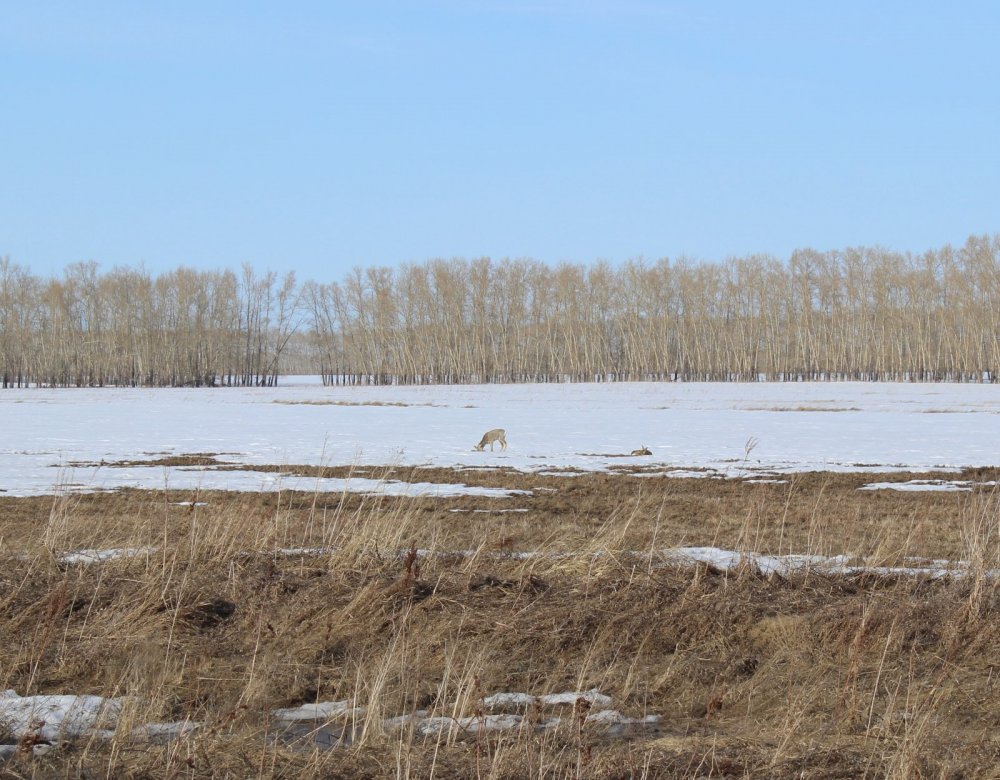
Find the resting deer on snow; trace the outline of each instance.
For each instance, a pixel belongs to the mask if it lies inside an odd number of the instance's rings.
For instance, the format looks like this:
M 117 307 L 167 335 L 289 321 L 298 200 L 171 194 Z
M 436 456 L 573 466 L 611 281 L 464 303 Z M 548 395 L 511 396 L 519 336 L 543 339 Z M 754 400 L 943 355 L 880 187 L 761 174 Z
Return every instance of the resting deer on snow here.
M 629 454 L 632 456 L 648 456 L 652 454 L 650 450 L 644 445 L 641 449 L 634 450 Z
M 475 451 L 483 451 L 485 445 L 489 443 L 492 452 L 494 448 L 494 442 L 499 442 L 501 446 L 502 451 L 506 449 L 505 429 L 493 429 L 485 433 L 479 443 L 474 448 Z

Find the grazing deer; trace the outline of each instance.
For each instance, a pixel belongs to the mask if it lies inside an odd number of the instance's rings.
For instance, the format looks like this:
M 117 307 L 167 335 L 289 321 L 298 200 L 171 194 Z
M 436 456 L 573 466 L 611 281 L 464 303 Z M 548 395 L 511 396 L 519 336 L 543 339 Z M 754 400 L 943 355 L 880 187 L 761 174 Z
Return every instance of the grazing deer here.
M 483 451 L 485 445 L 488 443 L 492 452 L 494 443 L 499 441 L 502 451 L 506 449 L 505 429 L 493 429 L 485 433 L 479 443 L 474 448 L 475 451 Z
M 632 456 L 648 456 L 652 454 L 650 450 L 644 445 L 641 449 L 634 450 L 629 454 Z

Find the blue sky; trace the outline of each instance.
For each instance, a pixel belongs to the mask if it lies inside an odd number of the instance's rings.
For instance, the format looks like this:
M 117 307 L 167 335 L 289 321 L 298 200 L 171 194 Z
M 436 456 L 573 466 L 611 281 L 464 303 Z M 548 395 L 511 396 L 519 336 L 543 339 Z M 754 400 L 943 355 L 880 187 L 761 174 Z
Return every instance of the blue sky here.
M 0 253 L 42 275 L 59 274 L 68 263 L 95 259 L 103 268 L 143 265 L 153 273 L 178 267 L 296 270 L 301 278 L 336 282 L 353 266 L 394 265 L 437 257 L 531 257 L 550 263 L 686 256 L 707 261 L 761 252 L 784 258 L 795 248 L 833 249 L 866 244 L 915 251 L 962 243 L 969 234 L 1000 232 L 1000 4 L 989 2 L 657 2 L 650 0 L 427 0 L 423 2 L 0 2 Z

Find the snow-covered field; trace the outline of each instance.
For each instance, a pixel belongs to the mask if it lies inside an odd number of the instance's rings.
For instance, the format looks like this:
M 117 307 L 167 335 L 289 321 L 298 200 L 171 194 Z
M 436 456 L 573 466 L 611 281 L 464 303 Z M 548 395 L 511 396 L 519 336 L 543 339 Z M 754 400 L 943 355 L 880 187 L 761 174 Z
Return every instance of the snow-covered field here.
M 310 479 L 243 471 L 220 472 L 210 467 L 141 466 L 118 468 L 91 464 L 153 460 L 174 455 L 217 452 L 219 460 L 237 464 L 406 465 L 457 467 L 504 466 L 526 471 L 561 469 L 599 470 L 636 464 L 667 474 L 703 468 L 726 474 L 756 473 L 757 477 L 806 470 L 923 470 L 1000 463 L 1000 385 L 966 384 L 815 383 L 761 384 L 644 383 L 324 388 L 316 378 L 300 376 L 271 389 L 29 389 L 0 391 L 3 431 L 0 440 L 0 490 L 11 496 L 128 486 L 182 488 L 368 490 L 409 493 L 464 492 L 459 473 L 455 485 L 410 485 Z M 472 451 L 485 429 L 506 428 L 507 451 Z M 649 457 L 626 457 L 644 444 L 653 452 Z

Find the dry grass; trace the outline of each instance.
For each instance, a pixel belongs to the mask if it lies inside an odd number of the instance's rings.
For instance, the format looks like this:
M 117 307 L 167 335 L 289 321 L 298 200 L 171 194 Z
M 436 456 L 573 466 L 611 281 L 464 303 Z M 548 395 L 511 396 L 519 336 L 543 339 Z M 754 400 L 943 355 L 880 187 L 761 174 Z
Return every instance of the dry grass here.
M 271 402 L 276 404 L 291 405 L 324 406 L 343 406 L 360 407 L 364 406 L 377 407 L 434 407 L 438 405 L 430 403 L 413 403 L 381 401 L 357 401 L 335 400 L 289 400 L 282 399 Z
M 0 686 L 22 694 L 71 693 L 127 697 L 126 713 L 112 740 L 78 740 L 39 757 L 26 750 L 0 768 L 12 777 L 415 777 L 573 778 L 678 777 L 870 778 L 993 777 L 999 755 L 1000 592 L 990 569 L 1000 568 L 998 497 L 985 489 L 971 494 L 863 492 L 863 475 L 805 474 L 784 485 L 701 479 L 674 480 L 598 474 L 565 479 L 479 470 L 461 473 L 462 480 L 486 486 L 533 489 L 524 499 L 385 499 L 343 494 L 186 494 L 134 491 L 103 495 L 0 500 Z M 662 715 L 658 730 L 615 739 L 568 711 L 557 730 L 430 736 L 383 732 L 382 719 L 419 709 L 454 718 L 482 714 L 482 696 L 503 691 L 542 693 L 593 688 L 613 697 L 615 708 L 630 716 Z M 912 556 L 969 560 L 970 576 L 937 580 L 869 575 L 766 577 L 750 566 L 727 574 L 708 566 L 666 567 L 656 550 L 682 544 L 707 544 L 770 552 L 856 553 L 890 565 Z M 272 709 L 344 698 L 367 708 L 349 724 L 354 744 L 332 748 L 277 737 Z M 187 718 L 204 724 L 187 738 L 151 745 L 128 736 L 132 725 Z M 88 565 L 61 562 L 65 550 L 155 547 L 155 552 Z M 455 472 L 384 469 L 372 476 L 456 482 Z M 321 554 L 282 554 L 291 547 L 324 547 Z M 527 508 L 526 514 L 451 510 Z M 982 481 L 996 474 L 977 472 L 957 476 Z M 922 475 L 878 475 L 902 481 Z
M 858 407 L 838 407 L 824 406 L 804 405 L 788 406 L 776 405 L 772 406 L 745 407 L 745 411 L 789 412 L 858 412 L 863 410 Z

